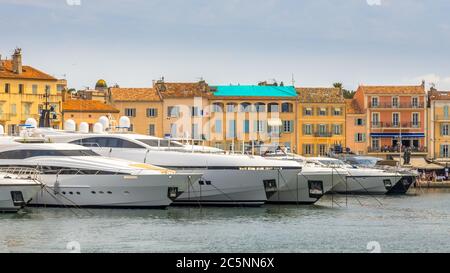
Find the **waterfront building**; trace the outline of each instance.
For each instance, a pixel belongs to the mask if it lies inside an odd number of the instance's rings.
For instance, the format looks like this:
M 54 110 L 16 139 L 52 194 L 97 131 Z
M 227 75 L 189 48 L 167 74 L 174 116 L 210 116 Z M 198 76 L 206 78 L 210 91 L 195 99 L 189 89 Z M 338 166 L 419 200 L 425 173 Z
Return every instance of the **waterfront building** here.
M 413 155 L 420 156 L 427 156 L 426 139 L 427 135 L 426 112 L 426 95 L 424 83 L 422 85 L 414 86 L 370 86 L 360 85 L 356 92 L 354 98 L 359 108 L 365 109 L 367 125 L 366 128 L 367 149 L 365 152 L 369 155 L 388 158 L 398 156 L 403 152 L 405 148 L 411 148 Z
M 345 102 L 341 88 L 305 88 L 296 88 L 298 95 L 298 110 L 297 114 L 298 132 L 298 136 L 299 154 L 306 156 L 325 156 L 331 151 L 338 151 L 345 148 L 346 118 Z
M 66 87 L 67 84 L 65 80 L 59 80 L 52 76 L 33 67 L 22 64 L 22 54 L 21 49 L 16 48 L 10 60 L 4 60 L 0 55 L 0 124 L 3 125 L 7 134 L 17 134 L 19 125 L 24 123 L 28 118 L 33 118 L 39 120 L 41 110 L 47 107 L 53 109 L 51 116 L 51 127 L 60 128 L 62 120 L 61 115 L 62 92 Z
M 367 127 L 366 114 L 364 109 L 360 108 L 356 101 L 352 99 L 346 99 L 346 133 L 345 131 L 346 139 L 346 149 L 356 154 L 360 155 L 364 155 L 367 148 Z
M 297 152 L 298 144 L 296 123 L 297 105 L 297 95 L 294 86 L 280 86 L 277 84 L 260 83 L 259 85 L 239 85 L 213 86 L 213 95 L 210 99 L 210 104 L 212 108 L 210 117 L 211 145 L 222 149 L 238 151 L 246 150 L 248 152 L 264 152 L 265 148 L 271 148 L 266 146 L 281 147 L 286 149 L 291 152 Z
M 63 101 L 62 106 L 62 111 L 63 119 L 66 120 L 70 119 L 75 121 L 77 127 L 82 122 L 87 122 L 89 125 L 89 130 L 92 131 L 94 124 L 97 123 L 100 117 L 103 116 L 111 117 L 116 116 L 119 112 L 119 110 L 108 104 L 95 100 L 68 99 Z
M 450 163 L 450 92 L 438 91 L 432 87 L 428 94 L 428 113 L 429 135 L 428 145 L 430 158 L 447 164 Z
M 109 89 L 109 103 L 114 107 L 119 110 L 118 114 L 113 116 L 116 121 L 122 116 L 126 116 L 130 118 L 131 126 L 129 130 L 137 133 L 160 137 L 164 137 L 163 128 L 163 124 L 164 116 L 162 99 L 155 88 L 122 88 L 114 87 Z

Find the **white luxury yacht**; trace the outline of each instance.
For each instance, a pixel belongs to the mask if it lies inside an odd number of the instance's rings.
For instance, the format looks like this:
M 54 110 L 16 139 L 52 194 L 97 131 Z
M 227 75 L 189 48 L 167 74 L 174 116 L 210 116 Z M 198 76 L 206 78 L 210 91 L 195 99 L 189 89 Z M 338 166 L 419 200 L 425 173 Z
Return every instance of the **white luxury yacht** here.
M 0 169 L 0 212 L 16 212 L 26 206 L 29 202 L 35 198 L 39 191 L 43 188 L 43 184 L 37 181 L 36 170 L 24 168 L 6 168 L 4 169 Z
M 189 187 L 190 183 L 196 182 L 201 176 L 198 172 L 180 173 L 147 164 L 139 163 L 120 159 L 103 157 L 88 148 L 73 144 L 29 143 L 17 143 L 29 139 L 2 137 L 0 147 L 0 167 L 21 167 L 36 168 L 39 172 L 39 180 L 47 186 L 31 201 L 32 205 L 58 206 L 103 207 L 140 207 L 144 208 L 157 207 L 165 207 L 171 204 L 173 200 Z
M 39 128 L 36 133 L 44 137 L 50 142 L 62 142 L 83 145 L 104 156 L 120 158 L 140 162 L 189 173 L 203 173 L 202 179 L 195 183 L 191 190 L 186 191 L 174 201 L 178 204 L 229 205 L 246 205 L 250 206 L 261 205 L 267 202 L 314 203 L 330 188 L 322 181 L 299 179 L 298 175 L 302 168 L 298 162 L 290 161 L 269 160 L 259 156 L 255 156 L 239 154 L 223 154 L 217 153 L 217 149 L 210 149 L 210 154 L 197 146 L 185 146 L 178 142 L 150 136 L 117 132 L 105 132 L 101 130 L 93 130 L 97 133 L 78 132 L 70 131 L 76 127 L 67 120 L 65 127 L 66 131 Z M 108 122 L 98 123 L 94 127 L 108 128 Z M 122 122 L 122 118 L 120 128 L 124 128 L 129 121 Z
M 403 171 L 398 171 L 396 172 L 379 169 L 353 166 L 345 163 L 339 159 L 322 157 L 315 157 L 313 158 L 307 158 L 306 160 L 324 167 L 346 169 L 349 174 L 346 179 L 346 183 L 339 184 L 333 187 L 333 192 L 342 193 L 373 194 L 405 194 L 414 182 L 417 175 L 411 172 Z

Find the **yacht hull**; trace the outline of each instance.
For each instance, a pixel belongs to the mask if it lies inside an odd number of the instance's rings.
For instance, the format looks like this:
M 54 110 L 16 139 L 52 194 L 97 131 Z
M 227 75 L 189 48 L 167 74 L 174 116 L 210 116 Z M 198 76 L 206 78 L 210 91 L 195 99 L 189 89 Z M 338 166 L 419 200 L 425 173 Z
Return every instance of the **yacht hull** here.
M 201 205 L 224 206 L 260 206 L 264 204 L 273 193 L 282 185 L 284 180 L 292 180 L 298 174 L 299 170 L 251 170 L 228 169 L 224 170 L 217 170 L 205 169 L 200 171 L 203 172 L 203 177 L 175 200 L 173 205 Z M 190 172 L 199 172 L 198 170 L 187 170 L 183 169 L 183 173 Z M 271 182 L 276 182 L 271 187 L 267 184 Z
M 46 187 L 37 194 L 29 205 L 42 206 L 83 207 L 107 207 L 130 208 L 163 208 L 168 206 L 173 202 L 169 196 L 169 187 L 170 175 L 63 175 L 52 175 L 44 174 L 39 177 Z
M 313 204 L 319 200 L 323 195 L 331 190 L 333 186 L 338 184 L 345 180 L 346 174 L 342 174 L 338 172 L 327 169 L 311 168 L 306 167 L 293 179 L 284 185 L 282 185 L 276 193 L 269 199 L 268 203 L 280 203 L 303 204 Z
M 20 181 L 16 181 L 13 183 L 9 184 L 0 184 L 0 212 L 16 212 L 25 206 L 29 202 L 34 199 L 43 186 L 37 183 L 20 183 Z M 14 201 L 12 192 L 20 193 L 23 198 L 23 202 L 18 203 L 17 196 Z
M 349 175 L 347 178 L 345 183 L 342 183 L 335 186 L 332 191 L 337 193 L 348 194 L 405 194 L 414 181 L 416 177 L 409 175 L 400 175 L 390 175 L 368 176 L 357 176 Z

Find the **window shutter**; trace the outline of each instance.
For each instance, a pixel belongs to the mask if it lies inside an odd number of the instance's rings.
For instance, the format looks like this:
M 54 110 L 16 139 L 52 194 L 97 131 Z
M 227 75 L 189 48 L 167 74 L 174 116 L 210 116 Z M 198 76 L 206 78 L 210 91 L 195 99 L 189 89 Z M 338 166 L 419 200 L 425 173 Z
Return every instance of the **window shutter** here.
M 362 133 L 362 138 L 363 142 L 366 142 L 366 134 L 364 133 Z

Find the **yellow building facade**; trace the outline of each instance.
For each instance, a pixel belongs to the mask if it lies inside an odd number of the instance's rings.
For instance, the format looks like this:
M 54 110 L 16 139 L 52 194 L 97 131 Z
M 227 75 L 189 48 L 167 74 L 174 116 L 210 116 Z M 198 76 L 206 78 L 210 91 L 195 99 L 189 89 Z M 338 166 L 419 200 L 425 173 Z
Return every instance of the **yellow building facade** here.
M 300 154 L 304 156 L 324 156 L 333 150 L 345 148 L 346 116 L 346 107 L 342 92 L 339 88 L 297 88 L 298 98 L 298 119 L 297 119 L 299 131 L 298 136 L 299 140 Z
M 16 49 L 10 60 L 2 60 L 0 55 L 0 123 L 5 129 L 5 133 L 10 134 L 17 134 L 19 125 L 24 123 L 28 118 L 33 118 L 39 121 L 40 111 L 44 108 L 53 106 L 54 110 L 51 127 L 60 128 L 62 120 L 61 114 L 61 108 L 62 98 L 61 93 L 67 83 L 63 80 L 59 80 L 30 66 L 26 66 L 22 65 L 22 55 L 20 49 Z
M 429 152 L 428 156 L 433 159 L 441 162 L 450 163 L 450 92 L 443 92 L 433 89 L 429 92 L 428 109 L 428 115 L 429 133 L 428 144 Z

